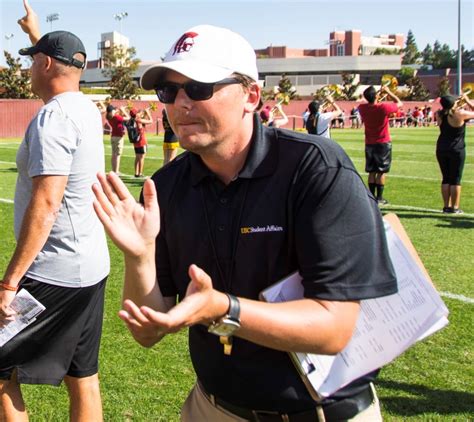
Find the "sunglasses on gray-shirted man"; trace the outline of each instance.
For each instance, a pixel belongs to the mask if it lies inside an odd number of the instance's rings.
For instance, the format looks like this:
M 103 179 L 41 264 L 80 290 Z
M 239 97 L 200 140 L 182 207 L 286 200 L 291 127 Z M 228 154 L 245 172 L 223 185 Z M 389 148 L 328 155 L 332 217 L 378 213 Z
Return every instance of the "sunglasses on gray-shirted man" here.
M 194 101 L 202 101 L 210 99 L 213 95 L 215 85 L 237 84 L 241 83 L 237 78 L 227 78 L 225 79 L 211 83 L 204 83 L 192 80 L 183 84 L 172 82 L 165 82 L 155 87 L 155 91 L 158 97 L 159 101 L 165 104 L 173 104 L 179 91 L 182 88 L 190 99 Z

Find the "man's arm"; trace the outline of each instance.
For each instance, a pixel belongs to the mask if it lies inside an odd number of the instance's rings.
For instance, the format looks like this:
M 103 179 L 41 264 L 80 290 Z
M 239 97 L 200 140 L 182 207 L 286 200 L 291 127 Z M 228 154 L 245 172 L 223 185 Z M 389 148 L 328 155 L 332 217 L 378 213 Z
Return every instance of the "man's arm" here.
M 99 100 L 100 101 L 95 101 L 95 103 L 99 110 L 101 114 L 105 114 L 106 112 L 106 107 L 103 101 Z
M 23 31 L 28 35 L 32 44 L 34 45 L 38 42 L 41 37 L 38 16 L 31 7 L 28 2 L 28 0 L 23 0 L 24 7 L 26 12 L 25 16 L 18 20 L 18 23 Z
M 288 122 L 288 118 L 283 109 L 280 103 L 275 106 L 276 110 L 276 115 L 274 118 L 274 123 L 275 127 L 280 127 L 286 125 Z
M 145 125 L 154 123 L 153 122 L 153 121 L 149 108 L 144 109 L 145 117 L 142 117 L 140 120 L 141 123 Z
M 229 304 L 225 294 L 214 289 L 209 275 L 195 265 L 191 265 L 188 272 L 190 280 L 184 299 L 176 306 L 176 298 L 162 296 L 156 281 L 155 258 L 155 241 L 160 229 L 159 211 L 154 183 L 150 180 L 144 181 L 144 206 L 139 205 L 116 174 L 98 174 L 100 185 L 94 185 L 93 189 L 97 199 L 94 207 L 107 232 L 116 245 L 123 251 L 125 258 L 124 308 L 118 315 L 127 325 L 135 339 L 145 347 L 152 346 L 165 335 L 196 324 L 208 325 L 226 314 Z M 242 327 L 235 335 L 262 345 L 280 350 L 333 354 L 342 350 L 350 339 L 357 320 L 359 306 L 358 302 L 343 302 L 306 299 L 286 303 L 272 304 L 241 298 L 241 315 Z
M 9 285 L 16 287 L 44 245 L 50 233 L 60 207 L 68 177 L 66 176 L 38 176 L 33 178 L 33 186 L 31 199 L 23 219 L 16 248 L 3 277 L 3 282 Z M 13 297 L 6 298 L 4 291 L 0 291 L 0 306 L 3 311 L 9 306 Z
M 330 96 L 326 99 L 328 99 L 333 109 L 332 113 L 332 117 L 333 119 L 339 117 L 342 113 L 343 112 L 341 108 L 336 104 L 331 96 Z
M 385 86 L 383 86 L 382 89 L 383 92 L 387 93 L 388 97 L 394 102 L 395 102 L 397 106 L 399 109 L 403 107 L 403 104 L 397 96 L 389 90 L 389 88 Z
M 96 197 L 94 208 L 110 238 L 124 254 L 125 269 L 123 294 L 124 310 L 119 312 L 119 316 L 127 325 L 136 341 L 146 347 L 150 347 L 162 338 L 163 334 L 157 330 L 156 326 L 141 318 L 128 316 L 137 306 L 147 306 L 165 313 L 176 304 L 176 298 L 163 297 L 156 281 L 155 252 L 155 241 L 160 229 L 160 219 L 159 210 L 154 183 L 149 179 L 145 181 L 143 190 L 144 206 L 137 202 L 117 175 L 113 173 L 106 175 L 100 172 L 97 176 L 100 183 L 93 186 L 93 190 Z
M 126 119 L 126 121 L 130 120 L 131 117 L 130 116 L 127 109 L 123 106 L 122 105 L 119 109 L 125 121 Z
M 352 336 L 359 312 L 359 303 L 353 301 L 345 302 L 305 299 L 281 303 L 268 303 L 241 298 L 241 327 L 234 335 L 264 346 L 283 351 L 306 352 L 324 354 L 336 354 L 344 348 Z M 155 327 L 156 336 L 163 336 L 196 324 L 208 325 L 226 314 L 229 304 L 227 296 L 223 293 L 213 289 L 210 277 L 201 269 L 192 264 L 189 270 L 190 281 L 185 298 L 167 312 L 158 312 L 150 307 L 144 306 L 139 307 L 127 300 L 125 304 L 126 314 L 121 315 L 122 319 L 137 329 L 141 326 Z

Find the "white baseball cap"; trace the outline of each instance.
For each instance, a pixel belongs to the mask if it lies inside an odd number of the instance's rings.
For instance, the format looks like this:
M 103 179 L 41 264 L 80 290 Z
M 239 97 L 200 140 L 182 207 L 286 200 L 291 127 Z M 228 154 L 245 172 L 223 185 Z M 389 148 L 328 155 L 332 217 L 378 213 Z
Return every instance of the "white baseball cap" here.
M 239 73 L 258 81 L 258 73 L 255 53 L 251 45 L 240 35 L 225 28 L 208 25 L 200 25 L 189 29 L 175 42 L 161 63 L 149 67 L 141 77 L 140 84 L 145 89 L 152 89 L 157 85 L 167 68 L 173 70 L 191 79 L 201 82 L 208 83 L 217 82 L 230 76 L 234 73 Z

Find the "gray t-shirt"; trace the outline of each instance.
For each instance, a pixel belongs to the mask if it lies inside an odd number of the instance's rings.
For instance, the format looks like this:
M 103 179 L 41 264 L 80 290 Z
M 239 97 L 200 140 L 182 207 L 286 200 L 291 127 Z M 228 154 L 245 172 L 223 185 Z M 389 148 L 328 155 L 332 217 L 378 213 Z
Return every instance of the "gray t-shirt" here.
M 96 180 L 96 173 L 104 170 L 104 151 L 101 118 L 100 113 L 96 106 L 80 92 L 67 92 L 56 96 L 43 106 L 29 125 L 24 138 L 17 153 L 18 175 L 15 194 L 15 235 L 18 240 L 24 215 L 31 198 L 33 177 L 43 175 L 68 175 L 68 181 L 57 217 L 46 243 L 26 273 L 27 276 L 46 283 L 66 287 L 84 287 L 96 284 L 109 274 L 110 262 L 105 233 L 103 228 L 93 209 L 94 196 L 91 187 Z

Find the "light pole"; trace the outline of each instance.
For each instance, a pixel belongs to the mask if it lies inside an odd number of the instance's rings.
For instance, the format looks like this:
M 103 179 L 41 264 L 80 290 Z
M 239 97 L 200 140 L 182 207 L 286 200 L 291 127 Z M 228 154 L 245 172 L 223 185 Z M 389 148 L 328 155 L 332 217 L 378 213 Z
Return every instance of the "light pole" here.
M 59 13 L 55 13 L 47 15 L 46 19 L 47 20 L 45 21 L 50 23 L 50 31 L 52 31 L 53 20 L 54 21 L 55 21 L 59 19 Z
M 10 45 L 11 39 L 15 36 L 13 35 L 15 34 L 11 33 L 4 36 L 5 40 L 6 38 L 7 44 L 7 51 L 10 51 Z
M 118 21 L 119 21 L 120 27 L 120 32 L 122 35 L 122 20 L 126 18 L 128 15 L 128 13 L 126 12 L 121 12 L 113 15 L 114 19 Z
M 461 0 L 458 0 L 458 42 L 457 65 L 457 94 L 461 96 L 462 90 L 462 61 L 461 38 Z

